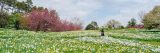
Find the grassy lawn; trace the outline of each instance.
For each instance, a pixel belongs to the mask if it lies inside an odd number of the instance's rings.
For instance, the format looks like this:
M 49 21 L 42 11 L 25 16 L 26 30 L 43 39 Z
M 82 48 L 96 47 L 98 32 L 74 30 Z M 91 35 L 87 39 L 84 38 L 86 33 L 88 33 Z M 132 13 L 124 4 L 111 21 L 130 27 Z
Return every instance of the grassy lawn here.
M 78 31 L 60 32 L 37 32 L 22 30 L 3 29 L 0 29 L 0 53 L 5 53 L 9 52 L 20 53 L 24 52 L 31 53 L 69 53 L 139 53 L 143 52 L 148 53 L 160 53 L 160 32 L 141 32 L 141 30 L 133 29 L 114 30 L 105 30 L 105 34 L 106 36 L 101 37 L 99 31 Z

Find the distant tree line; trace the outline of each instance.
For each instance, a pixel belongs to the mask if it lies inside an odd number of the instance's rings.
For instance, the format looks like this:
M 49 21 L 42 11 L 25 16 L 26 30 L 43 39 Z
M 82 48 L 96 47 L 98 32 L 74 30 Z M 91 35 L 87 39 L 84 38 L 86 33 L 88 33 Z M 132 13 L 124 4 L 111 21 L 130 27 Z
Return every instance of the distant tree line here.
M 14 0 L 0 0 L 0 28 L 14 28 L 18 30 L 19 29 L 31 30 L 36 31 L 65 31 L 78 30 L 82 29 L 82 24 L 79 19 L 76 19 L 76 21 L 72 21 L 60 19 L 60 18 L 56 10 L 49 10 L 46 8 L 33 6 L 32 0 L 26 0 L 22 1 Z M 140 18 L 141 18 L 143 24 L 137 24 L 137 22 L 135 18 L 131 18 L 131 20 L 129 21 L 127 26 L 123 26 L 119 21 L 113 19 L 108 21 L 103 27 L 99 27 L 97 22 L 95 21 L 93 21 L 86 26 L 85 29 L 88 30 L 97 30 L 102 28 L 109 29 L 115 29 L 132 28 L 139 28 L 152 29 L 160 29 L 160 6 L 156 6 L 148 13 L 141 14 Z
M 160 6 L 156 6 L 148 13 L 140 13 L 139 15 L 141 19 L 141 23 L 143 24 L 137 24 L 137 22 L 135 18 L 131 18 L 131 20 L 129 21 L 127 26 L 125 27 L 122 25 L 121 24 L 119 21 L 114 20 L 110 20 L 106 23 L 108 24 L 106 24 L 102 27 L 100 28 L 102 28 L 109 29 L 116 29 L 131 28 L 136 28 L 143 29 L 144 28 L 149 30 L 153 29 L 157 29 L 160 30 Z M 93 24 L 88 24 L 90 25 L 87 25 L 86 29 L 88 30 L 89 29 L 96 30 L 94 24 L 93 26 Z M 101 27 L 96 27 L 97 28 L 99 28 Z

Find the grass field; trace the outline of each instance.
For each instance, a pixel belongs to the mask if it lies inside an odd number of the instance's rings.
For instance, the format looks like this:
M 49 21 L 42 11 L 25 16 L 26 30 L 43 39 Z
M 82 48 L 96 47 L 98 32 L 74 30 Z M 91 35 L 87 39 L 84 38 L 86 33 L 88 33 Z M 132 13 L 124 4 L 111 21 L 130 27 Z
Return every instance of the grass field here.
M 3 29 L 0 29 L 0 53 L 9 53 L 7 52 L 14 53 L 52 53 L 160 53 L 160 32 L 143 32 L 143 30 L 131 29 L 113 30 L 105 30 L 105 36 L 101 37 L 99 31 L 78 31 L 60 32 L 37 32 L 22 30 Z

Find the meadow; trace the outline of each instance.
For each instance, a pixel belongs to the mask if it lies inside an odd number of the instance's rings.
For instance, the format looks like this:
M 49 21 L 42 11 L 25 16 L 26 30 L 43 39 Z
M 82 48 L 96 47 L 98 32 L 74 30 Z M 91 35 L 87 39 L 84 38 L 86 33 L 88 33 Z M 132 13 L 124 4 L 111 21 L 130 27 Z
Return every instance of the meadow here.
M 128 29 L 110 30 L 105 30 L 105 36 L 100 36 L 100 31 L 98 30 L 91 30 L 77 31 L 59 32 L 44 32 L 40 31 L 38 32 L 22 30 L 4 29 L 0 29 L 0 53 L 160 53 L 160 32 L 151 32 L 145 31 L 142 29 Z

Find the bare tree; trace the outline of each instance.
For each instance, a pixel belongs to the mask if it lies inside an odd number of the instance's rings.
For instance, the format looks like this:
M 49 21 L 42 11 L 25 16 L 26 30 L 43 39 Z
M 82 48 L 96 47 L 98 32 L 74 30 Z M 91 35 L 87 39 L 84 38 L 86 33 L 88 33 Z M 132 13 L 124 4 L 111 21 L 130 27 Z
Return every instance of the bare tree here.
M 139 19 L 142 21 L 145 15 L 145 12 L 143 11 L 139 11 L 141 12 L 138 12 Z

